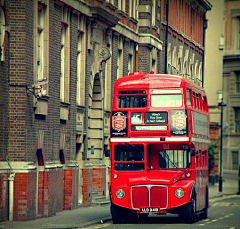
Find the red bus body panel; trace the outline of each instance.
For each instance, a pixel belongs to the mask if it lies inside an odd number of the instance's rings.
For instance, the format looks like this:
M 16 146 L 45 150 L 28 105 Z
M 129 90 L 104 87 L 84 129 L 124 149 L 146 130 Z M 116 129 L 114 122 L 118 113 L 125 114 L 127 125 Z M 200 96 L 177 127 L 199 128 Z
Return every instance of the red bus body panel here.
M 187 106 L 186 89 L 193 91 L 206 100 L 206 94 L 202 88 L 184 78 L 179 76 L 137 73 L 129 76 L 123 77 L 117 80 L 114 87 L 114 96 L 111 117 L 111 126 L 118 128 L 120 134 L 124 127 L 127 131 L 122 135 L 112 135 L 110 139 L 111 161 L 112 166 L 111 171 L 111 203 L 140 213 L 140 208 L 159 208 L 158 213 L 165 213 L 172 209 L 182 206 L 190 202 L 191 195 L 195 192 L 196 196 L 196 210 L 199 211 L 207 207 L 206 201 L 208 193 L 208 160 L 207 155 L 209 139 L 209 116 L 207 107 L 201 109 Z M 147 154 L 145 151 L 144 171 L 116 171 L 114 167 L 115 159 L 114 161 L 115 146 L 120 144 L 124 145 L 131 144 L 144 144 L 145 148 L 149 147 L 153 150 L 163 150 L 188 149 L 197 153 L 191 159 L 192 164 L 190 168 L 154 169 L 148 169 Z M 176 89 L 180 90 L 183 97 L 183 103 L 181 107 L 159 108 L 150 106 L 150 97 L 154 90 L 159 90 L 161 89 L 167 90 Z M 147 98 L 147 103 L 146 107 L 127 108 L 118 108 L 118 91 L 132 91 L 134 90 L 145 91 Z M 140 113 L 143 119 L 150 112 L 162 113 L 165 118 L 164 123 L 155 124 L 147 124 L 143 122 L 139 125 L 135 124 L 131 124 L 131 118 L 133 113 Z M 182 115 L 187 115 L 186 134 L 176 135 L 172 135 L 172 129 L 174 116 L 177 111 Z M 176 198 L 175 191 L 180 188 L 184 191 L 184 196 L 181 198 Z M 117 198 L 115 193 L 122 188 L 125 192 L 124 198 Z M 149 130 L 146 128 L 158 128 L 162 130 Z M 154 159 L 157 167 L 157 162 L 154 158 L 151 165 L 154 167 Z M 140 126 L 137 131 L 133 128 Z

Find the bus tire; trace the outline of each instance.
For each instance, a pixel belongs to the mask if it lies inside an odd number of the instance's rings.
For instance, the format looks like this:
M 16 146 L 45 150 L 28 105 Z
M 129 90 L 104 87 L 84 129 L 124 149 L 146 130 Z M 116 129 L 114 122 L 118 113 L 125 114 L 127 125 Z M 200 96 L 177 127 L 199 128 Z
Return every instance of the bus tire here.
M 192 195 L 190 202 L 184 207 L 183 212 L 180 216 L 182 218 L 183 222 L 188 223 L 192 223 L 196 221 L 196 198 L 193 196 Z
M 123 219 L 122 218 L 122 212 L 120 207 L 112 203 L 111 204 L 111 208 L 112 220 L 113 224 L 118 224 L 122 223 Z
M 209 201 L 208 190 L 207 188 L 206 195 L 206 202 L 205 207 L 201 216 L 202 219 L 207 219 L 208 217 L 208 213 Z
M 208 210 L 209 209 L 205 208 L 202 214 L 202 219 L 207 219 L 208 217 Z

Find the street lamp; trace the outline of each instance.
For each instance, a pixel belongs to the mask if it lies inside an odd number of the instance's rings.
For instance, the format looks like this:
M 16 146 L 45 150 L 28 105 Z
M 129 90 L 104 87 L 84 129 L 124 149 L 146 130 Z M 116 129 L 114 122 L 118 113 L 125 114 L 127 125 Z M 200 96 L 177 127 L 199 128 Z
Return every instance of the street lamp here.
M 220 124 L 221 128 L 220 135 L 220 169 L 219 174 L 220 172 L 219 177 L 219 192 L 222 192 L 223 173 L 222 156 L 222 143 L 223 127 L 223 109 L 226 105 L 227 106 L 223 101 L 223 93 L 222 91 L 218 91 L 218 106 L 220 107 L 221 111 Z

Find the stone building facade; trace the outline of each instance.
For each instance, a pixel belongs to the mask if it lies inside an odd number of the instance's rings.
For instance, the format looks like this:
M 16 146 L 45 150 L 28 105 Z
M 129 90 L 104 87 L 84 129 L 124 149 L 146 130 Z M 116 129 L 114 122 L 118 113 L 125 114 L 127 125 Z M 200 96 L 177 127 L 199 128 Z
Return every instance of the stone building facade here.
M 79 206 L 90 206 L 94 192 L 99 195 L 109 197 L 109 158 L 105 157 L 104 152 L 108 147 L 109 129 L 109 120 L 114 83 L 116 79 L 135 71 L 148 72 L 152 69 L 156 72 L 178 74 L 193 80 L 201 85 L 203 81 L 205 14 L 212 6 L 205 0 L 155 0 L 118 1 L 114 0 L 21 0 L 15 1 L 1 0 L 0 5 L 0 110 L 0 221 L 13 220 L 28 220 L 55 215 L 58 211 L 75 209 Z
M 223 101 L 228 105 L 224 108 L 223 115 L 223 168 L 229 169 L 238 170 L 240 165 L 240 98 L 240 1 L 239 0 L 235 1 L 225 1 L 224 8 L 225 6 L 224 23 L 224 30 L 225 43 L 223 59 Z

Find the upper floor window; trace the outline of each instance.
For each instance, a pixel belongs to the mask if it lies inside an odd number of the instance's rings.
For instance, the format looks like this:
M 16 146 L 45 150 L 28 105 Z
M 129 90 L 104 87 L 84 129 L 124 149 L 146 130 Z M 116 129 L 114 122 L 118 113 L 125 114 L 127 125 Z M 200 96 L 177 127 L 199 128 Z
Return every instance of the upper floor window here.
M 35 83 L 43 81 L 48 80 L 49 70 L 49 18 L 48 14 L 49 16 L 48 0 L 46 0 L 41 2 L 35 1 L 34 2 L 34 15 L 35 13 L 34 22 L 34 74 L 34 79 Z M 47 90 L 47 85 L 44 85 L 44 89 Z
M 238 23 L 238 49 L 240 49 L 240 17 L 237 18 L 238 21 L 237 25 Z
M 153 0 L 152 5 L 152 25 L 154 26 L 156 23 L 156 0 Z
M 61 102 L 69 102 L 70 73 L 70 11 L 68 7 L 63 7 L 62 10 L 62 19 L 61 38 L 61 67 L 60 86 L 60 98 Z
M 86 49 L 85 51 L 86 44 L 85 27 L 86 23 L 86 19 L 83 15 L 79 15 L 78 20 L 78 32 L 77 51 L 77 92 L 76 97 L 77 105 L 84 106 L 85 104 L 85 69 Z
M 118 49 L 118 53 L 117 66 L 117 79 L 121 77 L 122 77 L 123 73 L 123 67 L 122 69 L 123 61 L 123 53 L 121 49 Z
M 110 78 L 111 74 L 111 59 L 107 61 L 105 65 L 105 73 L 104 80 L 105 78 L 104 87 L 104 109 L 110 111 L 111 107 L 111 76 Z
M 133 0 L 129 2 L 129 16 L 133 18 L 136 18 L 136 0 Z
M 119 1 L 118 2 L 118 10 L 123 11 L 125 12 L 126 6 L 126 0 L 121 0 Z
M 238 133 L 240 132 L 240 107 L 236 108 L 235 109 L 235 132 Z
M 240 93 L 240 72 L 236 72 L 236 93 Z
M 4 61 L 5 59 L 5 50 L 7 46 L 8 41 L 7 28 L 7 24 L 6 26 L 7 20 L 7 14 L 6 10 L 4 6 L 1 6 L 1 2 L 0 4 L 0 61 Z
M 114 5 L 114 0 L 107 0 L 105 1 Z
M 135 48 L 133 43 L 130 43 L 129 45 L 128 60 L 128 74 L 134 71 L 134 57 L 133 57 L 135 50 Z
M 232 48 L 235 49 L 240 50 L 240 17 L 239 15 L 235 16 L 235 14 L 232 18 Z
M 128 73 L 129 75 L 132 71 L 133 73 L 133 55 L 131 54 L 129 54 L 128 61 Z

